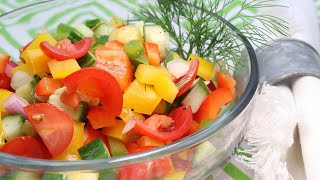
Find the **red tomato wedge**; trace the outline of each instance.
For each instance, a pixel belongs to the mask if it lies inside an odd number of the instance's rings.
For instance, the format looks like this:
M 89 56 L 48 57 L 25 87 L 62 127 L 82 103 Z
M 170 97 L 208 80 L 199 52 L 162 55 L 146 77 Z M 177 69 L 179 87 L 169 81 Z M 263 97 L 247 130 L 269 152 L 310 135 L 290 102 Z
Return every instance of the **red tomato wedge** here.
M 155 66 L 160 66 L 160 62 L 161 60 L 160 56 L 160 52 L 157 44 L 149 42 L 144 42 L 144 46 L 146 55 L 148 59 L 149 64 Z
M 77 59 L 85 55 L 90 49 L 92 42 L 92 38 L 88 37 L 85 37 L 85 38 L 73 44 L 72 44 L 70 40 L 66 39 L 59 42 L 58 42 L 56 46 L 51 45 L 47 42 L 42 42 L 40 43 L 40 47 L 43 53 L 50 58 L 62 61 L 63 60 L 73 59 Z
M 105 116 L 109 118 L 113 117 L 115 118 L 121 113 L 122 109 L 123 101 L 123 97 L 121 89 L 115 78 L 108 72 L 104 70 L 97 68 L 85 68 L 75 72 L 68 76 L 63 80 L 63 84 L 67 87 L 67 91 L 71 94 L 76 92 L 83 82 L 87 84 L 94 84 L 94 90 L 93 87 L 88 87 L 86 88 L 82 86 L 81 93 L 87 93 L 87 91 L 92 94 L 99 98 L 105 109 Z M 88 115 L 90 123 L 97 122 L 101 122 L 100 116 L 103 116 L 100 110 L 99 115 L 90 115 L 90 110 Z M 94 128 L 96 128 L 94 124 L 92 124 Z
M 218 88 L 210 93 L 206 98 L 202 104 L 199 109 L 194 115 L 194 119 L 199 122 L 200 122 L 203 120 L 213 120 L 218 117 L 217 116 L 222 106 L 232 101 L 234 96 L 230 90 L 231 89 L 225 88 Z
M 52 95 L 55 91 L 63 86 L 63 84 L 58 80 L 51 78 L 43 77 L 37 84 L 35 87 L 36 93 L 39 96 L 48 96 Z
M 58 155 L 64 151 L 70 143 L 73 135 L 73 121 L 69 114 L 63 110 L 55 106 L 48 103 L 37 103 L 24 107 L 27 116 L 29 121 L 40 136 L 43 141 L 52 155 L 54 156 Z
M 20 136 L 22 137 L 17 137 L 13 139 L 8 142 L 1 148 L 0 152 L 7 153 L 13 155 L 26 157 L 30 158 L 47 159 L 51 158 L 49 153 L 47 149 L 44 144 L 33 137 L 29 136 Z
M 7 65 L 7 64 L 9 61 L 10 60 L 10 56 L 6 55 L 0 53 L 0 74 L 5 73 L 5 69 Z
M 231 91 L 234 96 L 235 94 L 235 89 L 236 83 L 235 79 L 231 76 L 223 73 L 221 72 L 217 72 L 216 78 L 217 80 L 217 84 L 218 88 L 229 88 Z
M 107 71 L 115 77 L 120 86 L 123 92 L 124 91 L 125 91 L 132 81 L 133 77 L 133 68 L 130 60 L 124 50 L 122 49 L 123 45 L 116 41 L 112 41 L 107 43 L 103 46 L 95 51 L 95 53 L 97 60 L 94 66 L 95 67 L 106 70 Z
M 184 93 L 190 88 L 192 84 L 196 77 L 199 65 L 199 60 L 197 59 L 192 59 L 190 63 L 190 66 L 188 71 L 186 75 L 185 75 L 180 79 L 178 83 L 176 83 L 176 84 L 179 89 L 179 93 L 178 91 L 177 97 L 181 96 Z
M 140 121 L 136 121 L 136 123 L 134 129 L 138 134 L 148 136 L 157 140 L 167 143 L 178 139 L 182 137 L 189 129 L 191 125 L 192 119 L 192 114 L 191 107 L 187 105 L 185 105 L 178 108 L 171 112 L 170 116 L 171 122 L 168 123 L 168 119 L 163 118 L 163 116 L 158 115 L 159 119 L 153 118 L 154 115 L 144 121 L 145 122 Z
M 4 73 L 0 73 L 0 89 L 3 89 L 12 90 L 10 83 L 11 81 L 10 77 L 9 77 L 5 74 Z

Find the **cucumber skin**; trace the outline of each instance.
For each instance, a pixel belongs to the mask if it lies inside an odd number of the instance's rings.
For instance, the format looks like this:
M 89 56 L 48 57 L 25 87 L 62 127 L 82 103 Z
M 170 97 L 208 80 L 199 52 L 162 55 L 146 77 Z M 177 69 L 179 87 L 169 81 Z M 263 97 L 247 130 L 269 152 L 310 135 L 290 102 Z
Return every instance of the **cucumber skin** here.
M 112 137 L 109 136 L 108 139 L 110 148 L 110 152 L 113 158 L 114 157 L 126 155 L 128 154 L 128 150 L 126 148 L 125 144 L 120 140 L 116 138 Z
M 83 161 L 84 160 L 89 160 L 106 158 L 110 158 L 110 154 L 107 148 L 101 138 L 98 138 L 93 141 L 85 145 L 79 149 L 78 150 L 79 154 Z
M 2 125 L 4 136 L 7 141 L 9 141 L 16 137 L 21 136 L 24 134 L 22 130 L 23 124 L 25 121 L 24 117 L 22 115 L 18 114 L 16 115 L 6 115 L 2 120 Z
M 212 143 L 208 141 L 205 141 L 195 147 L 195 150 L 192 162 L 193 166 L 201 165 L 202 161 L 204 161 L 210 156 L 215 153 L 216 149 Z
M 61 174 L 57 174 L 48 173 L 44 174 L 42 180 L 66 180 L 67 179 L 65 175 Z

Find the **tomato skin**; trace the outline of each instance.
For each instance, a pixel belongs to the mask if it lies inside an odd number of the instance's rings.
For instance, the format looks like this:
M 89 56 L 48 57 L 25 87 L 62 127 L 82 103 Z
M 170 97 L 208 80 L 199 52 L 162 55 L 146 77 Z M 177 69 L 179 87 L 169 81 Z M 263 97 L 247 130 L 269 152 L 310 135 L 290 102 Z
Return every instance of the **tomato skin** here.
M 10 77 L 9 77 L 5 74 L 4 73 L 0 73 L 0 89 L 6 89 L 12 91 L 12 88 L 10 84 L 11 80 Z
M 102 106 L 97 106 L 95 107 L 91 107 L 88 113 L 87 118 L 89 119 L 90 123 L 94 129 L 97 129 L 105 127 L 111 127 L 115 125 L 117 120 L 113 113 L 104 107 Z
M 54 156 L 58 155 L 64 151 L 70 143 L 72 139 L 74 127 L 73 125 L 73 121 L 69 114 L 63 110 L 55 106 L 48 103 L 37 103 L 24 107 L 27 116 L 29 121 L 40 136 L 44 143 L 47 147 L 50 153 Z
M 7 153 L 13 155 L 26 157 L 30 158 L 47 159 L 51 159 L 50 154 L 44 144 L 33 137 L 31 136 L 21 136 L 13 139 L 6 143 L 0 150 L 0 152 Z
M 39 96 L 48 96 L 52 95 L 55 91 L 63 86 L 63 84 L 58 80 L 51 78 L 43 77 L 35 87 L 36 93 Z
M 68 93 L 68 91 L 66 91 L 62 93 L 60 97 L 60 100 L 65 104 L 73 108 L 77 108 L 79 105 L 81 100 L 80 99 L 79 95 L 76 93 Z
M 161 58 L 159 49 L 157 44 L 149 42 L 144 42 L 144 46 L 146 55 L 148 59 L 149 64 L 155 66 L 160 66 L 160 64 Z
M 97 61 L 95 65 L 94 66 L 105 70 L 112 74 L 116 79 L 121 87 L 122 91 L 125 91 L 132 81 L 133 77 L 133 70 L 131 62 L 127 55 L 123 49 L 124 44 L 123 44 L 116 40 L 112 40 L 114 41 L 107 42 L 104 46 L 100 46 L 95 52 L 96 58 L 97 56 Z
M 119 116 L 122 110 L 123 98 L 123 97 L 121 89 L 115 78 L 109 73 L 107 71 L 97 68 L 93 68 L 89 67 L 91 68 L 84 68 L 68 76 L 62 81 L 65 86 L 66 86 L 69 93 L 73 93 L 77 91 L 77 89 L 82 82 L 89 81 L 94 81 L 92 82 L 96 85 L 97 91 L 100 92 L 96 94 L 106 109 L 114 115 L 114 117 Z
M 190 66 L 188 71 L 187 74 L 182 77 L 177 84 L 181 85 L 181 87 L 179 87 L 179 91 L 177 95 L 177 97 L 181 96 L 184 93 L 190 88 L 197 75 L 197 73 L 199 66 L 199 60 L 197 59 L 192 59 L 190 63 Z
M 42 42 L 40 43 L 40 47 L 43 53 L 50 58 L 62 61 L 63 60 L 73 59 L 77 59 L 85 55 L 89 50 L 91 46 L 92 42 L 92 38 L 88 37 L 85 37 L 85 38 L 73 44 L 71 44 L 70 40 L 65 40 L 59 41 L 62 43 L 58 43 L 56 47 L 51 45 L 47 42 Z
M 140 152 L 147 151 L 158 147 L 156 146 L 139 146 L 138 144 L 130 142 L 128 142 L 125 144 L 127 149 L 130 155 L 131 154 L 138 153 Z
M 10 56 L 6 55 L 0 53 L 0 74 L 5 73 L 5 69 L 7 65 L 7 64 L 9 61 L 10 60 Z
M 196 121 L 194 120 L 193 119 L 190 127 L 186 134 L 183 136 L 187 136 L 192 134 L 198 131 L 200 127 L 200 124 Z
M 135 125 L 134 129 L 138 134 L 148 136 L 162 142 L 168 143 L 172 141 L 176 140 L 182 137 L 189 129 L 191 125 L 192 121 L 192 114 L 191 107 L 187 105 L 185 105 L 175 109 L 172 113 L 171 111 L 170 117 L 173 119 L 171 125 L 172 129 L 167 131 L 162 131 L 158 128 L 157 128 L 155 124 L 148 123 L 148 124 L 141 121 L 136 121 L 136 125 Z M 149 122 L 146 119 L 145 122 Z
M 233 95 L 230 89 L 226 88 L 218 88 L 210 93 L 206 98 L 202 104 L 199 109 L 194 115 L 194 119 L 198 122 L 200 123 L 203 120 L 214 120 L 217 116 L 222 106 L 232 101 L 234 96 Z

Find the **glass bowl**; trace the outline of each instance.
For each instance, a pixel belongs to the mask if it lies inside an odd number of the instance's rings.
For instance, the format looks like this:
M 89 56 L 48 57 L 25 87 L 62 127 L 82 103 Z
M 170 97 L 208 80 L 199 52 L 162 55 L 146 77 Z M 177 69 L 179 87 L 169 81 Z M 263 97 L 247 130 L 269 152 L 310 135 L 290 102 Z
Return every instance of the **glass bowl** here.
M 170 157 L 176 171 L 168 176 L 177 179 L 203 179 L 212 174 L 218 173 L 218 171 L 231 156 L 234 150 L 239 144 L 243 138 L 247 122 L 250 116 L 253 102 L 253 98 L 258 86 L 258 69 L 256 55 L 249 41 L 231 24 L 219 16 L 210 12 L 206 12 L 217 22 L 226 25 L 228 31 L 230 31 L 237 41 L 241 43 L 243 48 L 241 56 L 242 66 L 236 66 L 234 72 L 234 77 L 237 82 L 236 90 L 237 100 L 234 106 L 209 126 L 187 137 L 156 149 L 136 154 L 118 157 L 95 160 L 79 161 L 52 161 L 26 158 L 0 153 L 1 174 L 19 174 L 26 179 L 33 177 L 39 178 L 42 174 L 49 173 L 57 173 L 67 175 L 74 178 L 79 175 L 83 178 L 93 179 L 97 179 L 100 172 L 100 179 L 113 179 L 102 175 L 107 170 L 118 170 L 125 166 L 146 162 L 163 157 Z M 60 23 L 76 24 L 82 22 L 87 19 L 99 18 L 106 21 L 115 16 L 125 19 L 133 16 L 131 10 L 137 8 L 136 1 L 132 0 L 127 2 L 123 1 L 104 0 L 97 1 L 57 0 L 41 2 L 20 8 L 0 16 L 0 24 L 1 28 L 0 41 L 1 46 L 0 51 L 9 54 L 17 60 L 19 56 L 18 48 L 29 42 L 36 33 L 45 30 L 51 31 Z M 153 179 L 155 173 L 150 170 L 147 177 Z M 187 155 L 191 152 L 198 155 L 196 159 Z M 160 170 L 154 170 L 161 174 Z M 135 173 L 139 173 L 139 168 Z

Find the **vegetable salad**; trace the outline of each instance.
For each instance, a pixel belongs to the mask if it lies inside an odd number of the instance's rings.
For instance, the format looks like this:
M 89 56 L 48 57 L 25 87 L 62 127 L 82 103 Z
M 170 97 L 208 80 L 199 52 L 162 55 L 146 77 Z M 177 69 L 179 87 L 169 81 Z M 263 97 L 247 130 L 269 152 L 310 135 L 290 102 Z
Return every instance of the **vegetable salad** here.
M 60 24 L 54 33 L 44 32 L 39 34 L 29 43 L 20 49 L 20 62 L 12 61 L 8 55 L 0 54 L 0 152 L 32 158 L 60 160 L 85 160 L 114 157 L 146 151 L 168 144 L 187 136 L 207 126 L 223 113 L 223 109 L 232 106 L 235 96 L 236 81 L 228 74 L 218 70 L 210 61 L 192 54 L 185 60 L 180 58 L 178 54 L 173 51 L 169 50 L 169 37 L 162 27 L 150 24 L 146 24 L 142 21 L 132 24 L 126 24 L 117 18 L 113 18 L 108 22 L 103 22 L 98 19 L 88 20 L 83 23 L 73 27 L 65 24 Z M 98 175 L 102 177 L 113 177 L 119 179 L 143 179 L 158 178 L 168 176 L 184 178 L 185 170 L 172 160 L 180 157 L 173 156 L 160 158 L 146 163 L 131 165 Z M 185 157 L 183 162 L 197 162 L 196 152 L 190 151 Z

